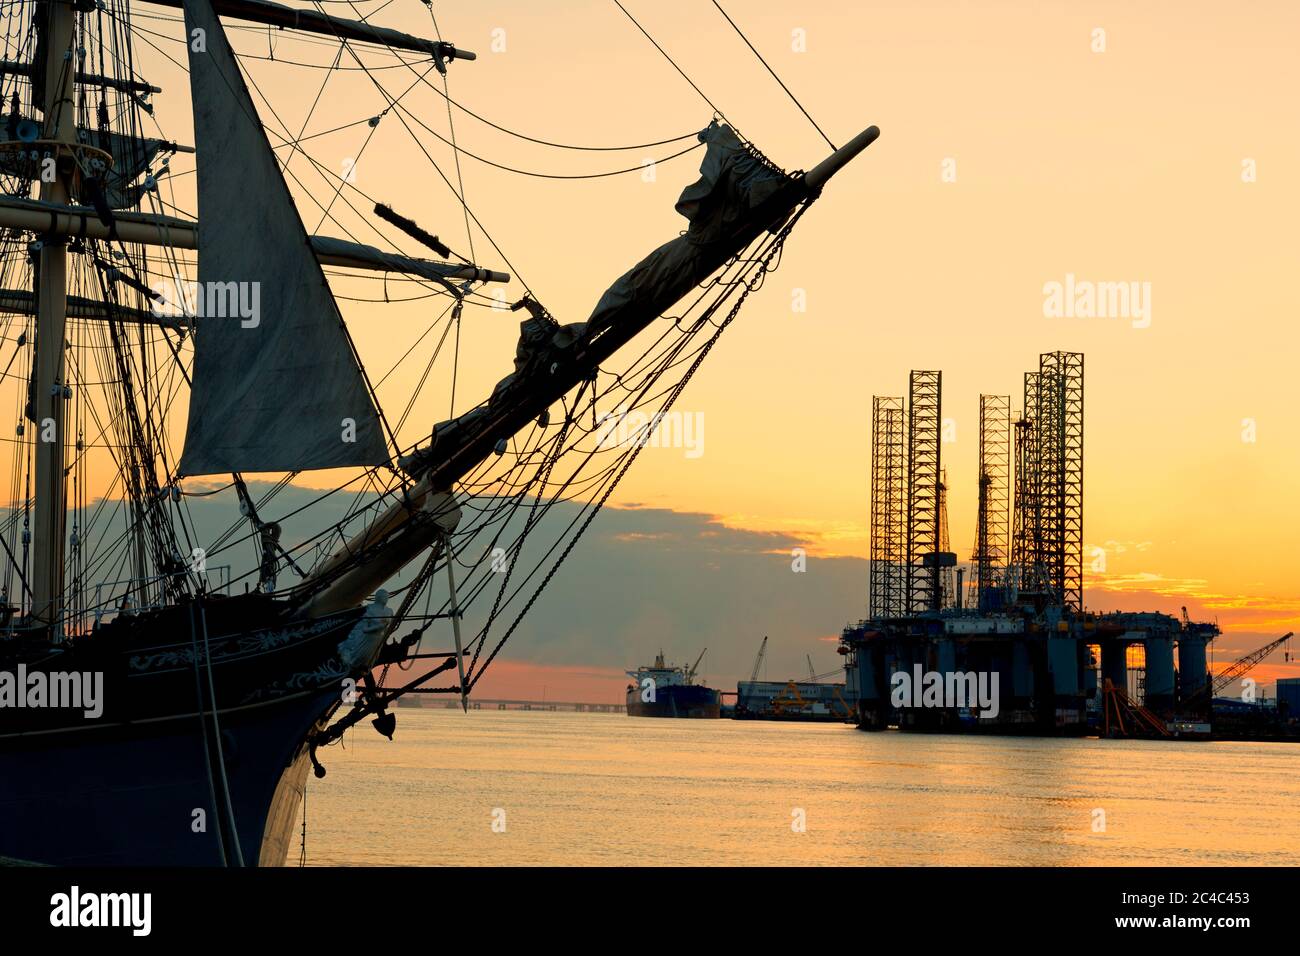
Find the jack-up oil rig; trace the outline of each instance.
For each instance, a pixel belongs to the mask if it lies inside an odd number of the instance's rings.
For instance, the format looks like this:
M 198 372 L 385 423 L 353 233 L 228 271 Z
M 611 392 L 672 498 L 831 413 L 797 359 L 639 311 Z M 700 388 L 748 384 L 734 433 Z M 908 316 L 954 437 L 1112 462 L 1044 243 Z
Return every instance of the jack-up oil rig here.
M 1041 354 L 1037 371 L 1025 372 L 1020 413 L 1013 417 L 1011 395 L 979 396 L 978 521 L 969 566 L 962 567 L 948 541 L 941 371 L 912 370 L 907 396 L 875 396 L 873 402 L 868 618 L 843 630 L 841 648 L 860 729 L 1051 735 L 1205 737 L 1211 734 L 1212 684 L 1206 649 L 1220 632 L 1216 625 L 1154 612 L 1089 613 L 1083 606 L 1083 499 L 1084 357 L 1079 353 L 1058 351 Z M 997 697 L 991 706 L 974 699 L 977 679 Z

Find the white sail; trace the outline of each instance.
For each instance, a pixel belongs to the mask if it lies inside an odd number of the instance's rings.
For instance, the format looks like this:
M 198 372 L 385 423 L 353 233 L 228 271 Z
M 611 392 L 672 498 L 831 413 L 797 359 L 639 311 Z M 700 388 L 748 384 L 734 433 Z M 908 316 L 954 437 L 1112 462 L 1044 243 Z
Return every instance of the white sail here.
M 389 458 L 378 417 L 334 300 L 274 156 L 220 22 L 209 0 L 184 0 L 194 118 L 199 210 L 198 283 L 184 305 L 197 311 L 194 370 L 187 432 L 179 474 L 200 475 L 231 471 L 276 472 L 378 464 Z

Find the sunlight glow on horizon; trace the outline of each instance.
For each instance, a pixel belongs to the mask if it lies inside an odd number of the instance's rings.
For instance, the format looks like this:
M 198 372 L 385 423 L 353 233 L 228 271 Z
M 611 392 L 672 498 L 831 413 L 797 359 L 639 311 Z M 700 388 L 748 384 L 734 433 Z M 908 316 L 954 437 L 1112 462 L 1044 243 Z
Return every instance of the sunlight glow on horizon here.
M 1085 603 L 1139 610 L 1180 606 L 1254 632 L 1287 631 L 1300 616 L 1294 554 L 1300 535 L 1300 418 L 1295 407 L 1297 286 L 1300 130 L 1287 111 L 1300 81 L 1300 6 L 1280 0 L 1252 5 L 1250 17 L 1213 2 L 1065 5 L 940 3 L 872 9 L 755 0 L 732 15 L 837 143 L 873 122 L 883 136 L 827 189 L 791 238 L 780 270 L 769 277 L 683 396 L 681 407 L 708 417 L 704 453 L 695 459 L 674 448 L 647 449 L 610 503 L 702 514 L 723 525 L 800 540 L 813 558 L 866 557 L 871 395 L 903 393 L 910 368 L 944 369 L 944 415 L 955 421 L 955 440 L 944 445 L 952 548 L 966 561 L 974 538 L 977 400 L 981 392 L 1019 396 L 1022 373 L 1052 348 L 1086 353 L 1085 542 L 1107 551 L 1107 571 L 1085 577 Z M 711 112 L 610 3 L 582 0 L 563 18 L 517 0 L 495 5 L 460 5 L 441 16 L 442 33 L 480 58 L 451 65 L 451 96 L 504 126 L 566 143 L 637 143 L 703 126 Z M 637 175 L 579 182 L 524 179 L 464 158 L 467 201 L 560 322 L 583 321 L 609 282 L 685 225 L 672 203 L 697 174 L 698 153 L 658 166 L 653 183 Z M 696 5 L 635 3 L 641 21 L 760 147 L 786 168 L 808 167 L 828 149 L 722 22 Z M 392 114 L 356 162 L 357 186 L 469 253 L 461 209 Z M 320 80 L 284 61 L 333 55 L 276 33 L 277 62 L 268 62 L 265 31 L 231 31 L 252 78 L 295 132 L 307 117 Z M 1067 276 L 1152 283 L 1153 321 L 1143 329 L 1118 320 L 1044 318 L 1043 285 Z M 482 400 L 512 367 L 519 313 L 467 309 L 455 400 L 458 414 Z M 384 305 L 341 301 L 359 351 L 378 380 L 443 308 L 438 300 Z M 521 143 L 456 112 L 456 139 L 466 150 L 530 170 L 585 172 L 612 166 L 608 154 L 574 155 Z M 412 80 L 397 70 L 334 78 L 305 135 L 378 113 L 386 104 L 373 82 L 400 91 Z M 141 41 L 139 71 L 168 92 L 156 99 L 158 124 L 169 138 L 189 142 L 187 77 Z M 444 354 L 398 438 L 419 442 L 451 408 L 449 359 Z M 430 356 L 423 347 L 378 388 L 387 409 L 404 408 Z M 311 140 L 312 155 L 334 172 L 363 148 L 365 127 Z M 445 136 L 448 107 L 432 89 L 415 90 L 410 107 Z M 387 7 L 375 22 L 428 35 L 427 10 Z M 190 214 L 194 176 L 175 175 L 165 196 Z M 335 187 L 298 156 L 289 166 L 320 197 Z M 337 279 L 338 293 L 381 295 L 375 276 Z M 179 52 L 177 23 L 157 21 L 149 43 Z M 483 267 L 507 268 L 477 229 L 471 243 Z M 452 150 L 425 135 L 421 143 L 449 174 Z M 321 489 L 340 483 L 335 472 L 299 476 L 297 485 Z M 290 179 L 310 232 L 321 212 Z M 364 237 L 365 203 L 350 197 L 361 212 L 334 211 Z M 1107 30 L 1107 52 L 1091 53 L 1088 37 L 1099 24 Z M 507 51 L 490 53 L 493 29 L 505 26 Z M 1258 161 L 1258 181 L 1241 181 L 1244 158 Z M 848 607 L 826 609 L 829 623 L 860 612 Z M 792 30 L 806 32 L 807 53 L 791 49 Z M 956 181 L 941 179 L 944 160 L 955 159 Z M 88 497 L 109 491 L 103 469 Z

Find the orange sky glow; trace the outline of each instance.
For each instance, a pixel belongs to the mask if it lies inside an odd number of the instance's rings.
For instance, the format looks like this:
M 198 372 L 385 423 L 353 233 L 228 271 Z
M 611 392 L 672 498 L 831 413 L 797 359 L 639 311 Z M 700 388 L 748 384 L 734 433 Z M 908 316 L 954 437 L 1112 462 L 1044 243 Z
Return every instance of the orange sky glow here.
M 677 407 L 704 416 L 704 445 L 696 458 L 674 448 L 647 449 L 609 503 L 707 513 L 724 526 L 785 533 L 805 542 L 811 559 L 866 556 L 871 396 L 903 394 L 909 369 L 943 369 L 951 546 L 966 560 L 975 534 L 978 394 L 1010 394 L 1018 409 L 1021 377 L 1045 350 L 1086 353 L 1085 602 L 1095 610 L 1149 609 L 1219 620 L 1219 664 L 1297 626 L 1300 604 L 1294 555 L 1300 535 L 1300 415 L 1296 415 L 1300 239 L 1300 125 L 1295 122 L 1300 4 L 1275 0 L 1243 6 L 1203 1 L 849 3 L 753 0 L 729 10 L 826 132 L 839 144 L 871 123 L 883 136 L 827 189 L 793 234 L 781 263 L 694 379 Z M 372 130 L 364 124 L 303 143 L 307 152 L 334 173 L 354 166 L 357 195 L 345 187 L 320 232 L 372 241 L 368 198 L 389 203 L 486 267 L 519 272 L 560 322 L 583 321 L 609 282 L 684 226 L 672 203 L 695 175 L 700 153 L 656 165 L 655 172 L 573 182 L 520 176 L 462 157 L 465 198 L 515 267 L 507 266 L 478 228 L 468 235 L 459 204 L 392 112 Z M 648 143 L 703 127 L 712 112 L 609 1 L 573 0 L 560 17 L 547 4 L 438 3 L 440 33 L 480 56 L 451 66 L 450 96 L 500 125 L 559 143 Z M 634 1 L 627 6 L 747 137 L 787 170 L 812 166 L 829 148 L 708 3 Z M 324 73 L 292 64 L 330 62 L 338 47 L 260 30 L 231 31 L 251 78 L 276 109 L 265 125 L 310 136 L 383 111 L 375 80 L 396 96 L 415 80 L 403 69 L 333 74 L 312 113 Z M 474 308 L 466 314 L 454 397 L 449 353 L 439 360 L 398 438 L 414 443 L 436 422 L 476 405 L 511 368 L 520 313 Z M 424 370 L 428 349 L 400 361 L 443 304 L 342 302 L 344 316 L 386 408 L 402 411 Z M 463 149 L 520 169 L 567 174 L 639 165 L 666 148 L 617 153 L 572 153 L 525 144 L 456 112 L 455 135 Z M 617 701 L 624 682 L 620 672 L 511 662 L 507 652 L 483 687 L 486 695 Z M 139 71 L 166 91 L 156 99 L 158 124 L 168 137 L 189 143 L 187 76 L 164 56 L 183 57 L 178 22 L 141 19 Z M 1067 278 L 1150 284 L 1149 319 L 1045 317 L 1044 286 Z M 295 155 L 288 169 L 309 232 L 317 225 L 338 185 Z M 417 88 L 402 101 L 431 128 L 448 135 L 447 104 L 430 88 Z M 374 22 L 433 37 L 424 5 L 402 2 L 379 12 Z M 175 175 L 163 196 L 185 214 L 194 212 L 193 176 Z M 865 607 L 828 608 L 815 628 L 830 639 Z M 340 295 L 383 297 L 382 282 L 361 276 L 334 281 Z M 422 148 L 455 180 L 453 151 L 416 126 Z M 1255 675 L 1265 681 L 1299 672 L 1277 655 Z M 302 475 L 299 484 L 327 488 L 336 474 Z M 504 291 L 508 302 L 523 294 L 518 279 Z

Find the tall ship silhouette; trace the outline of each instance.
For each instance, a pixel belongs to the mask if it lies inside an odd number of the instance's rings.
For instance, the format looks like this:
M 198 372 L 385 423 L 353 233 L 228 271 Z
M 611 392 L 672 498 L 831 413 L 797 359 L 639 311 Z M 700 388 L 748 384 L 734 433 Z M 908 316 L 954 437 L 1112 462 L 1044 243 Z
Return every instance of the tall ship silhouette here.
M 0 859 L 43 864 L 279 866 L 293 851 L 308 776 L 325 777 L 328 748 L 363 722 L 391 738 L 401 695 L 431 692 L 465 702 L 644 446 L 638 435 L 610 450 L 589 424 L 610 408 L 635 408 L 652 422 L 669 410 L 831 177 L 879 135 L 872 126 L 808 171 L 783 171 L 721 117 L 655 147 L 699 159 L 700 174 L 675 205 L 688 224 L 608 286 L 583 321 L 560 322 L 520 278 L 467 200 L 459 162 L 489 161 L 456 146 L 456 125 L 483 119 L 451 98 L 447 81 L 476 56 L 444 39 L 429 7 L 431 39 L 357 20 L 255 0 L 33 0 L 6 5 L 0 128 L 0 317 L 11 422 L 9 503 L 0 527 L 3 613 L 0 617 Z M 256 84 L 249 59 L 266 59 L 270 29 L 279 27 L 270 59 L 314 83 L 359 83 L 385 105 L 347 124 L 329 105 L 334 88 L 322 86 L 308 117 L 328 130 L 282 119 L 273 88 Z M 428 162 L 385 171 L 386 205 L 311 151 L 330 136 L 370 137 L 378 131 L 411 140 L 407 152 Z M 461 343 L 508 309 L 521 319 L 513 369 L 483 398 L 456 392 Z M 417 224 L 409 207 L 446 185 L 446 214 L 466 223 L 467 256 Z M 168 135 L 149 69 L 187 74 L 191 123 Z M 367 354 L 355 326 L 391 313 L 404 356 Z M 411 89 L 446 103 L 447 138 L 408 104 Z M 293 38 L 312 38 L 318 69 L 283 53 Z M 450 147 L 445 172 L 429 149 Z

